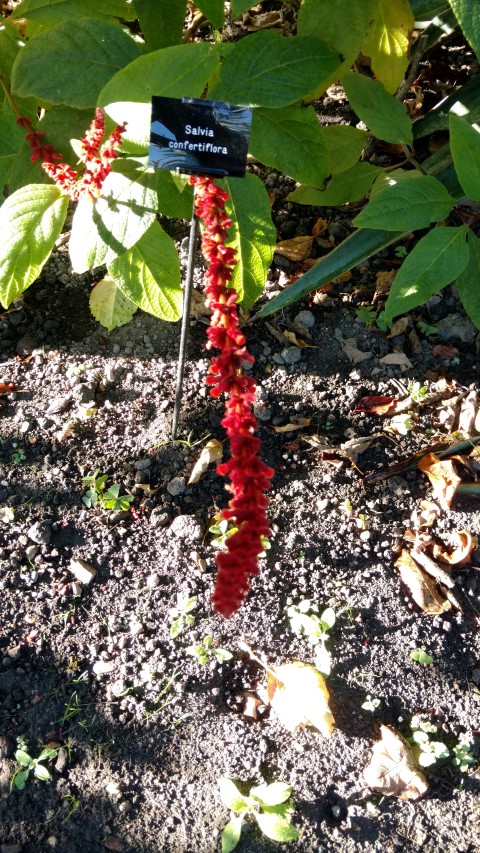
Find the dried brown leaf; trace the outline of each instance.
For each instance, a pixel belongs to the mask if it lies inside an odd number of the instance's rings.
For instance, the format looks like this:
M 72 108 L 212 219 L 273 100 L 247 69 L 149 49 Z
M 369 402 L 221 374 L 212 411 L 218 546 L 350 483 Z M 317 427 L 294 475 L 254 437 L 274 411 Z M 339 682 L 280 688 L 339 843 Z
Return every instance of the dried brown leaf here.
M 411 362 L 404 352 L 392 352 L 379 359 L 379 363 L 386 365 L 396 365 L 406 369 L 407 368 L 412 368 L 413 366 Z
M 311 726 L 316 728 L 326 737 L 330 736 L 334 727 L 334 719 L 329 707 L 329 693 L 324 679 L 320 672 L 310 665 L 299 661 L 295 661 L 275 668 L 273 674 L 268 673 L 267 693 L 270 705 L 275 711 L 284 725 L 292 732 L 300 727 Z
M 441 460 L 433 453 L 428 453 L 418 462 L 418 468 L 428 476 L 433 488 L 433 496 L 444 510 L 448 510 L 450 506 L 457 487 L 461 481 L 456 472 L 451 460 Z
M 386 796 L 393 796 L 403 800 L 416 800 L 428 790 L 428 785 L 424 776 L 415 763 L 411 747 L 398 731 L 389 726 L 381 725 L 380 730 L 381 738 L 373 747 L 371 760 L 364 772 L 364 778 L 367 785 Z
M 283 333 L 288 342 L 297 347 L 301 349 L 306 348 L 319 348 L 316 346 L 308 343 L 302 339 L 297 337 L 295 333 L 287 330 L 286 329 Z
M 295 419 L 291 422 L 287 424 L 280 426 L 274 426 L 273 428 L 275 432 L 279 433 L 283 433 L 292 432 L 303 428 L 310 425 L 312 419 L 308 418 L 302 418 L 300 417 Z
M 410 323 L 410 317 L 404 316 L 397 319 L 394 323 L 387 337 L 390 338 L 403 334 L 406 330 Z
M 339 338 L 342 350 L 347 357 L 354 363 L 359 363 L 373 356 L 373 351 L 362 351 L 357 347 L 355 338 L 343 339 Z
M 326 230 L 328 226 L 328 221 L 320 217 L 319 217 L 314 224 L 312 231 L 312 235 L 315 237 L 320 237 Z
M 293 261 L 301 261 L 309 257 L 311 252 L 314 238 L 311 236 L 300 236 L 282 241 L 273 248 L 275 252 Z
M 208 468 L 211 463 L 220 461 L 222 459 L 223 451 L 223 446 L 221 442 L 212 439 L 208 441 L 204 448 L 202 450 L 194 465 L 187 484 L 189 486 L 198 483 L 201 478 Z
M 475 548 L 475 543 L 471 534 L 467 531 L 458 531 L 453 534 L 454 545 L 453 550 L 447 550 L 443 545 L 435 544 L 433 548 L 433 553 L 434 557 L 455 566 L 463 565 L 470 562 L 471 556 Z
M 449 360 L 459 355 L 459 350 L 455 347 L 443 344 L 437 344 L 432 349 L 432 355 L 436 358 L 443 360 Z
M 396 274 L 396 270 L 393 269 L 388 271 L 381 271 L 377 273 L 375 287 L 375 293 L 372 300 L 374 304 L 381 298 L 385 297 L 390 290 L 391 285 Z
M 414 600 L 423 611 L 431 615 L 437 615 L 451 609 L 451 605 L 440 593 L 434 581 L 415 562 L 406 549 L 402 549 L 401 553 L 395 564 L 399 571 L 403 583 L 408 587 Z

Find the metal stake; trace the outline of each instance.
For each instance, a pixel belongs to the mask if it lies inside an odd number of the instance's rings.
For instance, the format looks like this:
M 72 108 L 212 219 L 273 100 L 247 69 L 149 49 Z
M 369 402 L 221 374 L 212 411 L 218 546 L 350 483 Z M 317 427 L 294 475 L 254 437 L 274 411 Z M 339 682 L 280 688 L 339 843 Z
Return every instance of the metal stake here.
M 174 407 L 172 429 L 172 440 L 176 440 L 177 428 L 183 391 L 183 381 L 186 358 L 190 317 L 190 313 L 193 279 L 194 273 L 199 221 L 195 211 L 195 199 L 194 199 L 189 237 L 187 267 L 187 271 L 184 290 L 183 303 L 183 311 L 178 362 L 177 373 L 175 402 Z

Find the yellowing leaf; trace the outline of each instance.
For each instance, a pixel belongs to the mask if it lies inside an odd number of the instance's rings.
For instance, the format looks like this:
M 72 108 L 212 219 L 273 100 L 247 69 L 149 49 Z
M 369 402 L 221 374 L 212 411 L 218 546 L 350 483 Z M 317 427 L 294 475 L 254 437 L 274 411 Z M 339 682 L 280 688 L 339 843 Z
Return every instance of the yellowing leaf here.
M 433 453 L 428 453 L 418 462 L 418 468 L 428 476 L 433 488 L 433 496 L 444 510 L 448 510 L 450 506 L 457 487 L 461 481 L 456 472 L 451 460 L 441 460 Z
M 381 738 L 373 747 L 371 760 L 364 772 L 364 778 L 367 785 L 385 796 L 393 796 L 403 800 L 412 800 L 417 799 L 429 789 L 424 775 L 416 766 L 411 747 L 403 737 L 393 727 L 381 725 L 380 730 Z
M 300 236 L 291 239 L 285 240 L 277 244 L 274 249 L 275 252 L 293 261 L 300 261 L 309 257 L 312 247 L 314 238 L 311 236 Z
M 286 330 L 283 333 L 284 337 L 293 345 L 301 349 L 306 348 L 319 348 L 311 344 L 306 343 L 303 339 L 297 337 L 294 332 Z
M 326 737 L 330 736 L 334 727 L 334 718 L 328 705 L 329 693 L 323 676 L 312 665 L 296 661 L 268 670 L 268 679 L 267 692 L 269 703 L 285 726 L 292 731 L 300 727 L 311 726 L 316 728 Z
M 403 583 L 408 587 L 414 600 L 423 611 L 431 615 L 437 615 L 451 609 L 451 604 L 441 594 L 433 579 L 416 564 L 406 549 L 403 549 L 398 559 L 395 564 L 399 571 Z
M 202 450 L 194 465 L 187 484 L 189 486 L 198 483 L 210 464 L 221 460 L 223 453 L 223 447 L 222 443 L 216 440 L 209 440 Z
M 408 64 L 409 34 L 414 26 L 414 18 L 408 0 L 376 0 L 376 8 L 374 21 L 364 41 L 361 49 L 363 54 L 370 57 L 373 71 L 388 91 L 393 93 L 401 83 Z
M 121 292 L 112 278 L 107 276 L 95 286 L 91 293 L 90 300 L 90 307 L 93 317 L 110 331 L 129 322 L 132 318 L 138 307 L 126 296 Z

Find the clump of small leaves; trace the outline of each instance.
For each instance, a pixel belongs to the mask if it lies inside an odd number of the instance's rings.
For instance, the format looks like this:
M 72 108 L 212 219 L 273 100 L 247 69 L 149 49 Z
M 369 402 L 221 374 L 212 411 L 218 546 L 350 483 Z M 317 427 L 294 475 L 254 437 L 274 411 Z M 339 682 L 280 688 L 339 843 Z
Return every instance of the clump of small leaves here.
M 197 596 L 183 599 L 177 596 L 177 607 L 169 609 L 169 615 L 171 623 L 170 630 L 170 635 L 171 639 L 175 639 L 188 627 L 194 624 L 195 618 L 192 612 L 197 607 Z
M 381 703 L 380 699 L 376 698 L 372 698 L 369 693 L 361 707 L 365 710 L 373 713 L 377 710 Z
M 427 653 L 425 647 L 421 647 L 416 649 L 412 651 L 410 656 L 412 660 L 417 662 L 422 665 L 430 665 L 433 661 L 433 657 Z
M 232 653 L 229 650 L 213 646 L 213 638 L 211 635 L 207 635 L 200 644 L 188 646 L 186 649 L 186 653 L 197 658 L 199 664 L 204 665 L 213 658 L 221 662 L 229 660 L 233 657 Z
M 426 385 L 421 386 L 419 382 L 415 382 L 408 386 L 407 386 L 410 397 L 413 402 L 417 403 L 421 403 L 425 398 L 428 393 L 428 386 Z
M 15 758 L 17 765 L 12 777 L 10 785 L 10 792 L 14 787 L 20 790 L 24 789 L 30 773 L 37 779 L 41 781 L 47 781 L 51 779 L 51 774 L 44 763 L 56 757 L 60 747 L 47 747 L 42 750 L 38 758 L 33 758 L 28 751 L 28 740 L 21 736 L 17 739 L 18 747 L 15 753 Z
M 215 548 L 221 549 L 225 547 L 227 539 L 234 535 L 239 530 L 230 520 L 219 517 L 217 521 L 209 527 L 208 532 L 215 537 L 214 538 L 211 543 Z M 270 549 L 270 542 L 265 536 L 261 536 L 261 542 L 263 550 L 259 555 L 259 557 L 265 556 L 265 552 Z
M 130 505 L 134 499 L 134 495 L 120 495 L 120 485 L 114 483 L 106 490 L 106 482 L 109 475 L 99 475 L 98 469 L 94 474 L 83 478 L 82 483 L 87 490 L 83 496 L 82 501 L 87 508 L 93 508 L 99 505 L 104 509 L 115 512 L 124 511 L 128 511 Z
M 23 448 L 19 448 L 19 449 L 12 453 L 12 462 L 15 464 L 20 464 L 25 461 L 26 457 L 26 453 L 24 449 Z
M 356 317 L 368 326 L 372 325 L 375 322 L 377 313 L 375 307 L 372 305 L 362 305 L 355 310 Z
M 436 763 L 438 760 L 449 757 L 450 751 L 446 745 L 442 742 L 431 739 L 431 736 L 435 736 L 438 731 L 438 727 L 429 721 L 423 721 L 419 715 L 413 715 L 411 722 L 412 736 L 408 741 L 413 745 L 416 759 L 418 763 L 421 767 L 428 767 Z
M 429 324 L 425 322 L 420 320 L 417 325 L 421 332 L 426 336 L 434 335 L 438 333 L 438 327 Z
M 305 636 L 309 642 L 315 649 L 315 666 L 323 675 L 328 676 L 331 670 L 331 656 L 326 647 L 326 643 L 329 638 L 328 633 L 335 623 L 336 619 L 334 609 L 329 606 L 318 616 L 318 606 L 309 599 L 304 599 L 297 604 L 289 606 L 287 610 L 287 615 L 290 621 L 291 630 L 298 636 Z
M 242 824 L 246 819 L 251 818 L 255 820 L 263 834 L 274 841 L 287 842 L 297 839 L 299 835 L 298 831 L 291 823 L 294 807 L 290 786 L 282 782 L 278 782 L 252 787 L 247 797 L 243 795 L 232 780 L 224 777 L 219 780 L 220 795 L 223 803 L 231 812 L 231 819 L 222 832 L 222 853 L 230 853 L 237 845 L 240 839 Z
M 467 772 L 471 766 L 477 763 L 477 759 L 473 753 L 473 744 L 466 738 L 460 741 L 453 749 L 453 757 L 452 762 L 455 767 L 458 767 L 461 772 Z

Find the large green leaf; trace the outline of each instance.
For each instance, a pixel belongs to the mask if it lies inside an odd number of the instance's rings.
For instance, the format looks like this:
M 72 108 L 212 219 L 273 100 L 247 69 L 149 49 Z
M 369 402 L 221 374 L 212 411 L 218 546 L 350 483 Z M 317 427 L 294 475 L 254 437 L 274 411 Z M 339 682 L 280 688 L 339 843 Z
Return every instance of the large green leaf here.
M 255 0 L 231 0 L 231 14 L 232 20 L 236 20 L 241 14 L 250 9 L 255 5 Z
M 23 0 L 12 12 L 12 19 L 24 18 L 42 25 L 50 27 L 67 20 L 77 20 L 82 17 L 111 18 L 121 18 L 125 20 L 134 20 L 136 16 L 134 7 L 125 0 Z
M 0 73 L 5 83 L 9 82 L 12 69 L 15 60 L 18 53 L 23 46 L 25 42 L 19 35 L 18 29 L 7 20 L 2 18 L 0 21 Z
M 11 114 L 0 114 L 0 197 L 3 197 L 3 187 L 7 180 L 8 175 L 18 151 L 24 143 L 24 131 L 17 125 L 15 117 Z
M 354 226 L 361 227 L 383 229 L 395 231 L 401 230 L 426 228 L 432 223 L 444 219 L 449 213 L 454 205 L 454 201 L 443 185 L 433 177 L 428 176 L 415 177 L 403 179 L 383 192 L 375 196 L 353 221 Z
M 429 298 L 456 279 L 464 270 L 470 257 L 466 239 L 468 229 L 464 226 L 460 227 L 438 227 L 433 229 L 422 238 L 405 260 L 394 280 L 385 306 L 384 317 L 387 322 L 395 317 L 427 302 Z
M 61 232 L 67 211 L 68 201 L 56 186 L 36 184 L 24 187 L 8 197 L 0 208 L 0 233 L 2 238 L 0 242 L 0 301 L 5 308 L 37 278 L 43 266 L 51 254 L 55 241 Z
M 343 74 L 349 69 L 358 55 L 370 22 L 377 0 L 348 0 L 348 12 L 344 0 L 329 0 L 329 2 L 319 2 L 319 0 L 303 0 L 298 15 L 298 26 L 297 31 L 299 36 L 315 36 L 321 39 L 338 53 L 343 58 L 341 64 L 323 85 L 324 89 L 332 82 L 342 78 Z M 313 94 L 318 97 L 323 91 L 318 86 Z M 346 25 L 346 14 L 348 14 L 348 25 Z
M 196 4 L 200 10 L 211 23 L 218 29 L 223 28 L 224 22 L 224 4 L 223 0 L 197 0 Z
M 263 30 L 247 37 L 236 43 L 234 50 L 229 51 L 222 65 L 217 79 L 209 93 L 210 97 L 239 104 L 275 108 L 286 106 L 295 102 L 327 80 L 341 64 L 337 53 L 316 37 L 283 37 L 273 30 Z
M 237 250 L 237 262 L 233 271 L 232 285 L 239 295 L 239 299 L 246 308 L 250 307 L 264 290 L 267 273 L 273 256 L 276 234 L 271 218 L 270 200 L 261 180 L 255 175 L 247 173 L 244 179 L 235 178 L 225 179 L 220 182 L 230 195 L 225 208 L 232 221 L 232 226 L 229 232 L 228 245 Z
M 69 140 L 83 138 L 94 116 L 94 110 L 79 110 L 64 106 L 58 106 L 46 111 L 41 121 L 37 124 L 36 129 L 44 133 L 44 144 L 53 145 L 57 152 L 61 153 L 63 162 L 67 162 L 75 168 L 78 164 L 78 157 L 73 150 Z
M 374 19 L 362 46 L 362 53 L 370 57 L 373 70 L 377 79 L 383 83 L 387 91 L 394 92 L 402 81 L 409 62 L 410 33 L 414 27 L 414 18 L 408 0 L 375 0 L 373 11 Z
M 359 117 L 376 137 L 388 142 L 410 144 L 412 140 L 412 126 L 404 105 L 390 94 L 381 83 L 358 73 L 351 72 L 345 75 L 342 81 L 350 104 Z
M 394 233 L 390 232 L 365 229 L 359 229 L 323 258 L 312 268 L 268 303 L 256 316 L 261 318 L 283 309 L 345 272 L 360 264 L 366 259 L 403 237 L 408 235 L 404 232 Z
M 450 136 L 450 147 L 456 172 L 460 183 L 466 195 L 475 201 L 480 201 L 480 130 L 479 126 L 473 126 L 463 119 L 451 113 L 449 118 Z
M 414 122 L 413 127 L 413 135 L 415 139 L 424 137 L 438 131 L 446 130 L 449 125 L 449 115 L 453 113 L 466 119 L 471 124 L 480 121 L 480 75 L 477 75 L 442 101 L 424 117 Z
M 35 97 L 43 104 L 61 104 L 80 109 L 95 106 L 98 94 L 112 76 L 139 56 L 141 50 L 139 45 L 118 25 L 93 18 L 82 18 L 57 25 L 31 39 L 17 56 L 12 71 L 12 88 L 14 95 Z
M 476 327 L 480 329 L 480 240 L 470 229 L 467 236 L 467 241 L 469 249 L 469 257 L 468 262 L 464 270 L 457 278 L 456 285 L 466 312 Z
M 181 40 L 186 9 L 186 0 L 168 0 L 168 4 L 157 0 L 135 0 L 135 6 L 143 35 L 149 50 L 156 50 L 178 44 Z
M 109 265 L 109 272 L 122 292 L 141 309 L 163 320 L 175 321 L 180 318 L 182 311 L 182 290 L 180 286 L 180 267 L 179 258 L 173 241 L 155 220 L 150 227 L 131 250 L 123 254 Z
M 329 172 L 329 159 L 324 136 L 313 106 L 305 108 L 293 105 L 278 109 L 261 108 L 254 110 L 250 144 L 250 151 L 259 161 L 278 170 L 300 182 L 308 183 L 314 186 L 321 186 Z
M 134 164 L 126 160 L 117 160 L 114 168 L 103 184 L 103 197 L 92 202 L 87 197 L 79 200 L 73 219 L 69 248 L 72 266 L 75 272 L 81 273 L 103 264 L 108 264 L 133 246 L 147 230 L 155 219 L 157 208 L 157 195 L 155 189 L 155 174 L 146 172 L 139 174 Z
M 358 162 L 351 168 L 333 176 L 325 190 L 321 190 L 310 186 L 302 185 L 288 195 L 288 200 L 306 205 L 325 206 L 335 206 L 363 199 L 368 192 L 374 179 L 382 170 L 366 162 Z
M 368 137 L 367 132 L 347 125 L 330 125 L 321 129 L 323 133 L 327 146 L 329 156 L 330 172 L 334 174 L 345 171 L 353 167 L 357 163 L 365 145 Z
M 231 853 L 239 843 L 241 835 L 241 829 L 243 821 L 243 814 L 238 815 L 234 815 L 224 828 L 222 832 L 221 841 L 221 853 Z
M 288 842 L 296 839 L 300 836 L 298 830 L 285 818 L 279 815 L 268 813 L 256 813 L 255 817 L 261 830 L 269 838 L 281 842 Z
M 158 209 L 160 214 L 173 218 L 190 220 L 192 215 L 193 203 L 193 187 L 188 185 L 181 192 L 177 184 L 178 177 L 167 170 L 158 170 L 156 173 L 156 185 L 158 197 Z
M 89 303 L 92 314 L 96 320 L 106 327 L 108 331 L 126 324 L 131 320 L 138 307 L 125 295 L 112 278 L 105 276 L 102 280 L 98 282 L 91 292 Z
M 480 3 L 476 0 L 449 0 L 449 3 L 456 17 L 459 22 L 465 36 L 469 42 L 478 59 L 480 59 Z
M 155 51 L 139 58 L 112 77 L 100 93 L 98 99 L 99 106 L 103 106 L 110 117 L 117 123 L 127 122 L 127 130 L 122 138 L 125 142 L 125 148 L 132 153 L 145 153 L 149 143 L 151 112 L 151 96 L 155 95 L 174 98 L 191 97 L 197 98 L 201 96 L 206 84 L 218 65 L 218 51 L 207 43 L 178 45 Z

